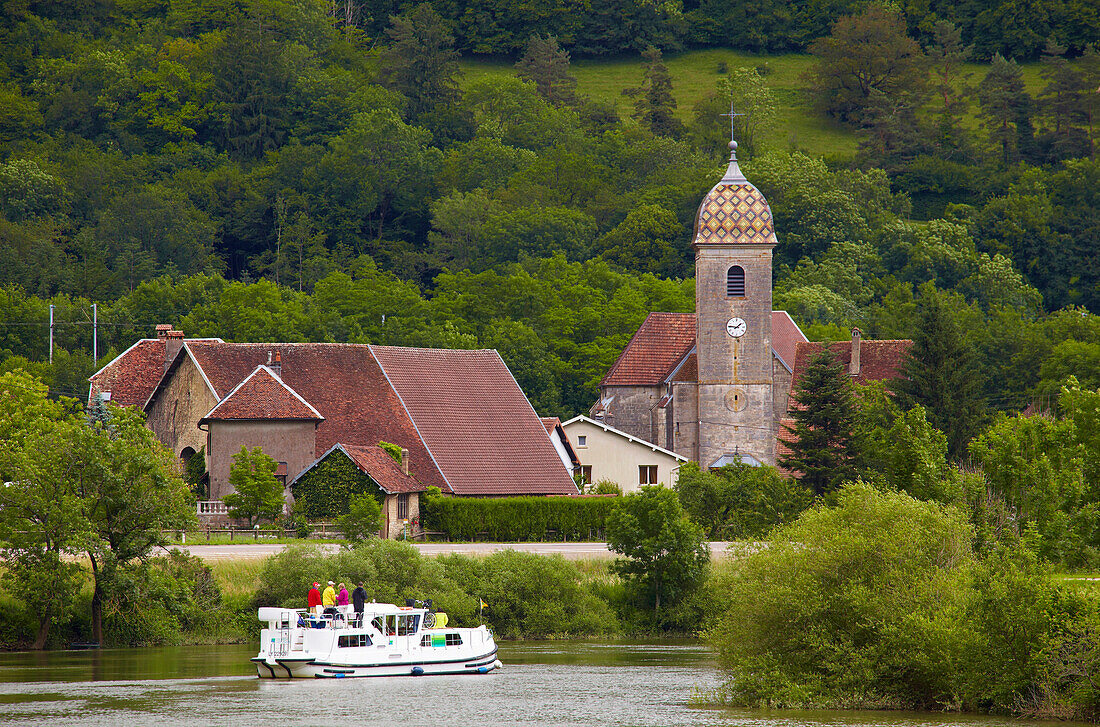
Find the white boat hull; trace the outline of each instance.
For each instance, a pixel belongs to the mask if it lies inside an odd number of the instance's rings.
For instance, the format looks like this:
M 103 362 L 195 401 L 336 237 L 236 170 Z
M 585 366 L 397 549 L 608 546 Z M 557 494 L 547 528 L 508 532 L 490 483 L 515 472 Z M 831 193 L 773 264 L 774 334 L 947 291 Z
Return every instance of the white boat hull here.
M 495 649 L 489 653 L 469 660 L 463 659 L 456 662 L 442 662 L 414 661 L 372 664 L 349 664 L 331 663 L 321 660 L 298 658 L 253 658 L 259 678 L 345 678 L 470 674 L 485 674 L 502 666 Z

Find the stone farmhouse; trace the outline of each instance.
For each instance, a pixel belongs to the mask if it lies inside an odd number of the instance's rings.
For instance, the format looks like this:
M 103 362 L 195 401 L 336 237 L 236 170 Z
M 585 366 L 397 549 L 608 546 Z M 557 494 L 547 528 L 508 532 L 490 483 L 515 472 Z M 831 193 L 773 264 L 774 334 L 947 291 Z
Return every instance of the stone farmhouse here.
M 119 405 L 140 407 L 147 415 L 147 426 L 184 462 L 205 448 L 211 501 L 219 500 L 231 491 L 228 478 L 233 456 L 242 446 L 259 447 L 279 462 L 278 475 L 286 485 L 338 445 L 386 494 L 385 512 L 393 511 L 394 520 L 411 518 L 407 504 L 411 494 L 435 485 L 445 494 L 458 496 L 553 495 L 578 494 L 571 475 L 551 437 L 496 351 L 428 349 L 333 343 L 228 343 L 219 339 L 188 339 L 167 325 L 158 327 L 157 338 L 140 340 L 91 377 L 90 400 L 100 396 Z M 365 451 L 382 441 L 398 445 L 409 453 L 402 461 L 407 471 L 394 473 L 388 462 Z

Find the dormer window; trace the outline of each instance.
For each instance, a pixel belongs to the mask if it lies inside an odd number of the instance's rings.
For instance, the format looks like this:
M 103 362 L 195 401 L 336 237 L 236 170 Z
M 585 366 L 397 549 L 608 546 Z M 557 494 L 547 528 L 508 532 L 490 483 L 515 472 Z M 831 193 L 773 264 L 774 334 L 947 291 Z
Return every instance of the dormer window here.
M 729 268 L 727 272 L 727 297 L 736 297 L 741 298 L 745 297 L 746 292 L 745 279 L 745 270 L 740 266 L 734 265 Z

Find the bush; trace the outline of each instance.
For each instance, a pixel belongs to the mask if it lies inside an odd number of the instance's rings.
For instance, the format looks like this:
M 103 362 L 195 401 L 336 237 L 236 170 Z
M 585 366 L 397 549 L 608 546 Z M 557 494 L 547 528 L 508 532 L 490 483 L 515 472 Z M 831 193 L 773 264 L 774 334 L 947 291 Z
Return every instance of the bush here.
M 411 545 L 385 540 L 373 540 L 328 556 L 317 545 L 293 545 L 265 561 L 255 606 L 276 605 L 291 608 L 304 608 L 309 585 L 315 581 L 339 580 L 349 584 L 362 581 L 370 597 L 380 602 L 403 603 L 405 598 L 432 599 L 436 608 L 447 613 L 455 625 L 476 625 L 479 596 L 489 604 L 482 617 L 502 636 L 594 635 L 618 631 L 618 623 L 608 604 L 593 594 L 586 586 L 578 567 L 562 559 L 505 551 L 481 560 L 459 555 L 442 558 L 423 558 Z
M 675 489 L 682 505 L 695 522 L 702 526 L 709 539 L 760 538 L 776 525 L 791 521 L 813 501 L 813 493 L 795 479 L 782 476 L 776 468 L 764 466 L 756 467 L 741 463 L 726 466 L 717 471 L 704 471 L 694 462 L 683 465 Z
M 147 646 L 180 644 L 185 633 L 207 628 L 218 616 L 218 607 L 221 602 L 220 592 L 210 569 L 200 558 L 173 550 L 166 556 L 132 564 L 118 569 L 108 585 L 104 610 L 104 640 L 109 646 Z
M 736 703 L 749 705 L 943 708 L 953 706 L 963 686 L 959 665 L 968 642 L 960 627 L 967 600 L 967 579 L 974 560 L 970 547 L 971 529 L 962 513 L 935 503 L 918 501 L 900 493 L 884 493 L 860 482 L 838 491 L 836 508 L 819 506 L 803 514 L 797 522 L 772 534 L 767 548 L 749 557 L 742 566 L 717 585 L 718 599 L 731 609 L 712 626 L 708 634 L 730 679 L 726 686 L 727 696 Z
M 369 495 L 361 494 L 353 496 L 348 513 L 338 518 L 337 525 L 347 540 L 353 543 L 357 543 L 372 537 L 376 536 L 381 526 L 381 507 L 377 499 Z
M 433 496 L 430 492 L 421 501 L 421 519 L 425 529 L 439 532 L 448 540 L 470 541 L 477 538 L 497 542 L 511 542 L 553 540 L 562 541 L 582 541 L 600 537 L 608 514 L 614 506 L 616 499 L 601 497 L 515 497 L 480 499 Z
M 482 614 L 497 633 L 505 637 L 538 637 L 572 635 L 597 635 L 618 632 L 618 622 L 608 603 L 586 589 L 582 574 L 575 565 L 558 556 L 549 557 L 507 550 L 492 555 L 482 560 L 456 555 L 442 559 L 449 574 L 475 599 L 482 598 L 488 605 Z

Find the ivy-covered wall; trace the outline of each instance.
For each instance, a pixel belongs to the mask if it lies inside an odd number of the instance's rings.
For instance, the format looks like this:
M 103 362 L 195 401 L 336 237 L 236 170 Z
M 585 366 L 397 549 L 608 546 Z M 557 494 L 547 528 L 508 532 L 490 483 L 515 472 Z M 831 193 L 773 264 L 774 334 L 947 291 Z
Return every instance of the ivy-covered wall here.
M 366 493 L 372 495 L 382 503 L 385 495 L 372 479 L 361 471 L 342 450 L 334 450 L 291 486 L 291 490 L 295 500 L 294 510 L 308 519 L 332 519 L 348 513 L 350 499 L 354 495 Z

